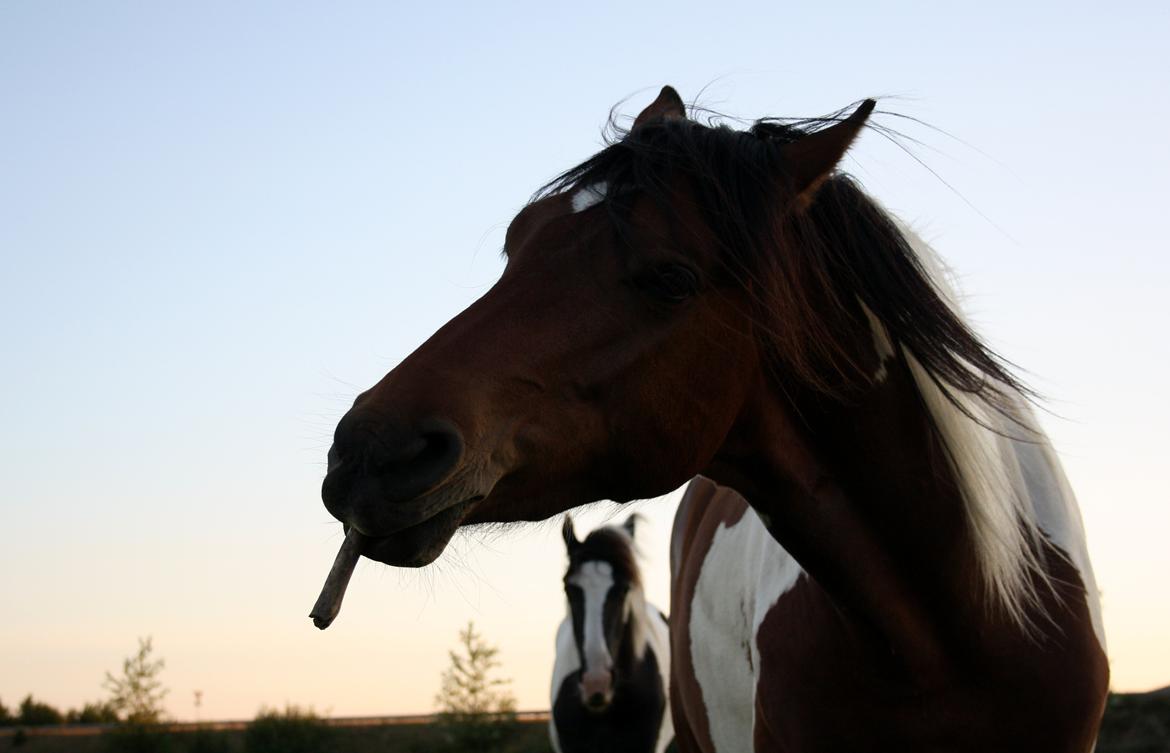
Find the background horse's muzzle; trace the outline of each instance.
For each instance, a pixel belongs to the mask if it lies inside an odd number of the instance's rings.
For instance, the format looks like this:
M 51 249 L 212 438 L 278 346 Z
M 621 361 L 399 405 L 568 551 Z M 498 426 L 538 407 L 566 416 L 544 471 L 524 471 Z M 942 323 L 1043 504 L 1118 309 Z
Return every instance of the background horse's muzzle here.
M 591 670 L 583 672 L 580 688 L 581 699 L 586 707 L 591 710 L 598 711 L 604 710 L 611 703 L 613 696 L 613 676 L 611 672 L 606 670 Z

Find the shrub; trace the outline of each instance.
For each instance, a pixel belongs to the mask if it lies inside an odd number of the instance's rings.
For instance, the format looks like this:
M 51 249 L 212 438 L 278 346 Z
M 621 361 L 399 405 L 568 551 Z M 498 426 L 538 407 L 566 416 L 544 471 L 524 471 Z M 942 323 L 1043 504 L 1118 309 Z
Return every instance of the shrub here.
M 111 703 L 98 701 L 87 703 L 79 710 L 70 710 L 66 715 L 66 723 L 75 724 L 104 724 L 119 722 L 118 714 Z
M 21 702 L 18 720 L 20 725 L 27 726 L 53 725 L 63 723 L 63 716 L 57 709 L 45 703 L 37 701 L 30 694 Z
M 253 722 L 249 724 L 244 733 L 244 748 L 247 753 L 326 753 L 333 750 L 335 743 L 335 731 L 330 727 L 312 710 L 289 705 L 282 711 L 271 709 L 262 709 Z

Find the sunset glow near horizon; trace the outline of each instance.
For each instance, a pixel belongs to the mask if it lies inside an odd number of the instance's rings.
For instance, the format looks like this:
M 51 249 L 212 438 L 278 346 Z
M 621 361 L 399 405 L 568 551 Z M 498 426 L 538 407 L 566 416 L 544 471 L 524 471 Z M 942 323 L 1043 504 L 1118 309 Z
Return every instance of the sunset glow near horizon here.
M 457 632 L 469 619 L 496 646 L 521 708 L 546 708 L 555 628 L 562 618 L 560 521 L 460 534 L 435 566 L 409 572 L 362 560 L 335 626 L 320 634 L 306 617 L 342 537 L 318 497 L 332 427 L 353 399 L 495 282 L 505 225 L 541 183 L 600 148 L 598 133 L 615 101 L 631 116 L 666 82 L 712 109 L 744 117 L 823 114 L 870 95 L 890 95 L 878 107 L 921 118 L 963 141 L 889 114 L 878 120 L 927 144 L 907 143 L 957 194 L 895 144 L 867 132 L 843 165 L 882 202 L 918 227 L 958 272 L 975 325 L 1049 399 L 1042 417 L 1081 503 L 1102 598 L 1115 690 L 1142 690 L 1170 684 L 1169 514 L 1162 472 L 1170 453 L 1165 300 L 1170 267 L 1165 231 L 1170 75 L 1163 59 L 1170 9 L 1154 2 L 1109 9 L 1000 2 L 959 11 L 932 7 L 629 4 L 409 7 L 357 3 L 328 12 L 305 5 L 6 4 L 0 8 L 0 310 L 6 367 L 0 373 L 4 500 L 0 512 L 0 700 L 11 709 L 28 693 L 63 709 L 102 698 L 101 680 L 149 634 L 165 665 L 168 713 L 191 720 L 195 690 L 202 691 L 201 718 L 249 718 L 263 705 L 303 704 L 334 716 L 429 712 Z M 650 600 L 668 611 L 667 545 L 677 493 L 633 506 L 647 518 L 639 534 Z M 580 513 L 579 531 L 629 514 L 607 502 Z

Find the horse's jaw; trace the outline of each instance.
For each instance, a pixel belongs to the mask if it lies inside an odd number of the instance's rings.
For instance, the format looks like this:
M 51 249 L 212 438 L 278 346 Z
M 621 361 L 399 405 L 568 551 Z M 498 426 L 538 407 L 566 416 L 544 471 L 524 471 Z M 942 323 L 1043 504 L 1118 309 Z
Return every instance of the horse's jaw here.
M 424 521 L 387 535 L 378 537 L 368 537 L 361 551 L 361 556 L 389 565 L 399 567 L 420 567 L 430 564 L 440 556 L 472 506 L 472 501 L 468 500 L 445 509 Z

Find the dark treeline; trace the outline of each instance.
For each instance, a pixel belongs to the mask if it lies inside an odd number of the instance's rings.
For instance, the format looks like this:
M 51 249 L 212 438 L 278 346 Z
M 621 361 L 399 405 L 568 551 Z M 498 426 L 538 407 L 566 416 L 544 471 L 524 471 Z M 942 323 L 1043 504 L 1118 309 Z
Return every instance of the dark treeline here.
M 49 704 L 38 700 L 30 694 L 14 709 L 9 709 L 0 698 L 0 727 L 21 726 L 37 726 L 71 724 L 114 723 L 120 721 L 119 715 L 108 702 L 97 701 L 85 704 L 79 709 L 70 709 L 64 712 Z

